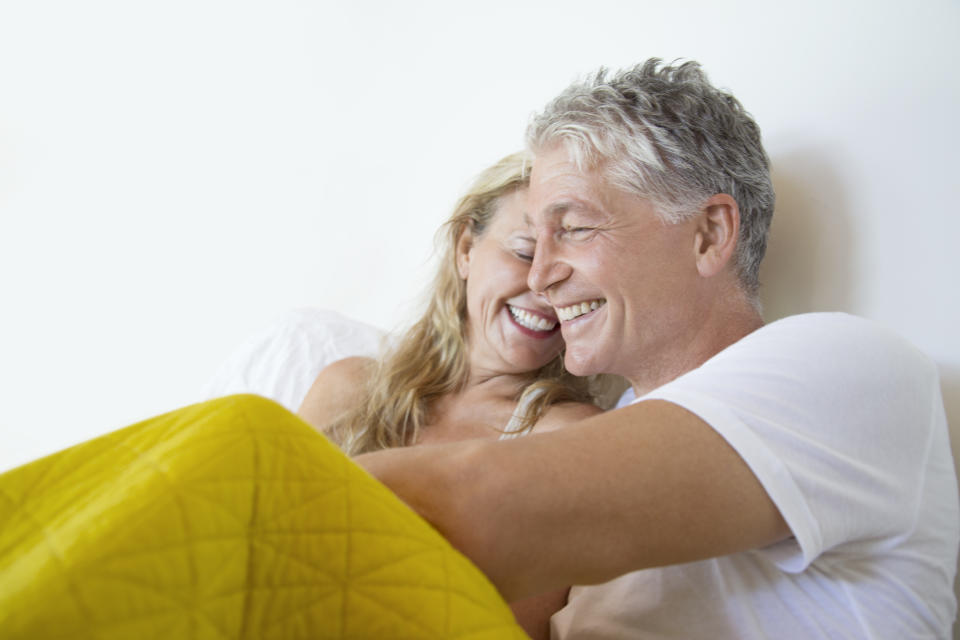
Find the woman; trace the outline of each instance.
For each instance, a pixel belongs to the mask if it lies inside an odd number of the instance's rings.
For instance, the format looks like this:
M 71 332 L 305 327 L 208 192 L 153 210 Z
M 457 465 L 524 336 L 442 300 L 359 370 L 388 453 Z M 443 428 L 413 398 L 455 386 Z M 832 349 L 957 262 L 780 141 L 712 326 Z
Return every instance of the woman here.
M 443 250 L 425 314 L 379 361 L 357 357 L 334 362 L 318 374 L 298 413 L 352 456 L 384 448 L 472 438 L 514 437 L 530 431 L 547 431 L 601 412 L 591 392 L 600 392 L 600 378 L 577 378 L 564 370 L 559 322 L 551 306 L 528 289 L 526 279 L 535 246 L 524 221 L 528 158 L 521 152 L 508 156 L 482 173 L 459 203 L 442 230 Z M 549 616 L 565 604 L 567 590 L 528 599 L 511 605 L 520 624 L 532 638 L 549 638 Z

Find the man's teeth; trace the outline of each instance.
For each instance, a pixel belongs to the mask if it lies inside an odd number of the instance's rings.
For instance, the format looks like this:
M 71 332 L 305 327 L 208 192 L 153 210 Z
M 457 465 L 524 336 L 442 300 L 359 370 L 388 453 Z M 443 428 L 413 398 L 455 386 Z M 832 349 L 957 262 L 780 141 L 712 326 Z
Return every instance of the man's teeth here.
M 569 306 L 556 309 L 558 317 L 561 321 L 568 321 L 587 313 L 598 308 L 607 302 L 601 299 L 579 303 Z
M 508 305 L 508 309 L 514 318 L 520 325 L 532 330 L 541 331 L 547 331 L 551 330 L 556 326 L 556 322 L 550 321 L 538 316 L 532 314 L 524 310 L 513 307 Z

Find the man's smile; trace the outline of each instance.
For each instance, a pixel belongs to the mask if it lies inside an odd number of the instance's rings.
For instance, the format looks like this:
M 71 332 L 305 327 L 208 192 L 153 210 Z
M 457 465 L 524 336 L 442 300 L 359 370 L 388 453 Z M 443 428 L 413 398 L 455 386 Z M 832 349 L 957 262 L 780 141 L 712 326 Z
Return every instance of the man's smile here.
M 561 307 L 555 307 L 557 315 L 561 322 L 572 320 L 580 316 L 595 310 L 606 304 L 606 300 L 601 298 L 577 303 Z

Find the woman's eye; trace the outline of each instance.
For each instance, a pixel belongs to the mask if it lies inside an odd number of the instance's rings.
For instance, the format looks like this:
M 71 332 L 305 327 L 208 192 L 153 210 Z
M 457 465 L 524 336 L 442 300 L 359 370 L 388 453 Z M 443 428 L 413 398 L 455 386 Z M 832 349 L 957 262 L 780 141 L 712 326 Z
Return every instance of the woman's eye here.
M 532 262 L 533 256 L 532 254 L 528 254 L 521 252 L 515 252 L 516 257 L 526 262 Z

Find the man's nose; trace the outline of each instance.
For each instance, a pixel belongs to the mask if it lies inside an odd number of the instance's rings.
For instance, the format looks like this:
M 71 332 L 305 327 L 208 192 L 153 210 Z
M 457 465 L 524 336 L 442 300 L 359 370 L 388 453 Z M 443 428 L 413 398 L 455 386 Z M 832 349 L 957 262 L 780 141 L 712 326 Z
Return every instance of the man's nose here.
M 569 266 L 560 259 L 552 242 L 542 240 L 537 242 L 533 258 L 528 275 L 527 283 L 530 290 L 543 296 L 553 286 L 568 277 L 571 270 Z

